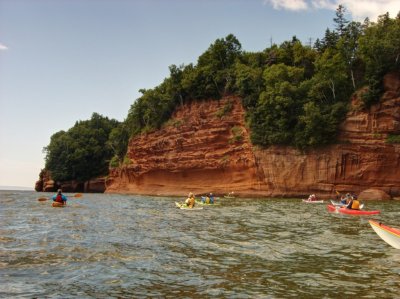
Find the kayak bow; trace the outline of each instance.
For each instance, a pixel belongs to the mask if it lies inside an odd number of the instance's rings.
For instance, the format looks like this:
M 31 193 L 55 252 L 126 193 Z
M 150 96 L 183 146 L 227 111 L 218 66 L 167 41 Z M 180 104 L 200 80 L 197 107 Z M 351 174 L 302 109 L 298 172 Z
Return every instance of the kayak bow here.
M 371 220 L 369 220 L 369 223 L 378 236 L 387 243 L 393 247 L 397 249 L 400 249 L 400 230 L 382 224 L 382 223 Z
M 190 208 L 185 204 L 177 202 L 175 202 L 176 207 L 180 209 L 189 210 L 201 210 L 204 208 L 202 207 L 198 207 L 194 206 L 193 208 Z
M 53 202 L 52 205 L 54 207 L 64 207 L 67 205 L 60 202 Z

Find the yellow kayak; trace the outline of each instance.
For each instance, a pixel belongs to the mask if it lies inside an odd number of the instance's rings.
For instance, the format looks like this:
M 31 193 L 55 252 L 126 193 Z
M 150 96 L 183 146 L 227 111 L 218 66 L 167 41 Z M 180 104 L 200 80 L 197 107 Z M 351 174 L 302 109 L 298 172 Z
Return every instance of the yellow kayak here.
M 180 209 L 189 210 L 202 210 L 203 208 L 204 207 L 200 207 L 194 206 L 193 208 L 189 208 L 186 204 L 177 202 L 175 202 L 176 207 Z

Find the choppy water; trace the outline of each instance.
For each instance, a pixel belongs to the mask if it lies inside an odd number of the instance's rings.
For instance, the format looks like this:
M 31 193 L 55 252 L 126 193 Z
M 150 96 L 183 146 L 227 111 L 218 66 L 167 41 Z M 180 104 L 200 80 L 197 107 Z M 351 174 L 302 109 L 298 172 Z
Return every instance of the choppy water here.
M 29 192 L 0 191 L 0 297 L 13 298 L 239 298 L 395 298 L 400 296 L 400 251 L 389 246 L 376 235 L 368 223 L 369 217 L 357 217 L 328 213 L 325 204 L 304 204 L 299 200 L 257 200 L 221 200 L 221 205 L 197 211 L 178 210 L 174 206 L 174 198 L 95 194 L 84 194 L 83 198 L 70 200 L 67 208 L 52 208 L 50 201 L 42 203 L 36 199 L 44 194 Z M 400 202 L 367 202 L 368 209 L 381 209 L 382 214 L 372 218 L 399 227 Z

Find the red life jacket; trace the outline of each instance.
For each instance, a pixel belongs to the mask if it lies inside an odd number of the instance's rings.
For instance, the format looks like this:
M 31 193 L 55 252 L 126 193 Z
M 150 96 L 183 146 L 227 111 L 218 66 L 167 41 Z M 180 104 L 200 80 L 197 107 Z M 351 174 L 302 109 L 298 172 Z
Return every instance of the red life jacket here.
M 62 195 L 61 194 L 57 194 L 55 201 L 58 202 L 62 203 L 63 202 Z

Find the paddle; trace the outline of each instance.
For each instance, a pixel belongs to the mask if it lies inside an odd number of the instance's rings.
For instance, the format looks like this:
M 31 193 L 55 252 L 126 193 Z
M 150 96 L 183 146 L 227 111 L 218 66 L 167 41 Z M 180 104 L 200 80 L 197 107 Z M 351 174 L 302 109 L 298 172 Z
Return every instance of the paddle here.
M 65 196 L 68 198 L 81 198 L 83 195 L 80 193 L 78 193 L 72 196 Z M 50 198 L 45 197 L 42 197 L 38 198 L 38 201 L 42 201 L 41 202 L 49 200 Z

